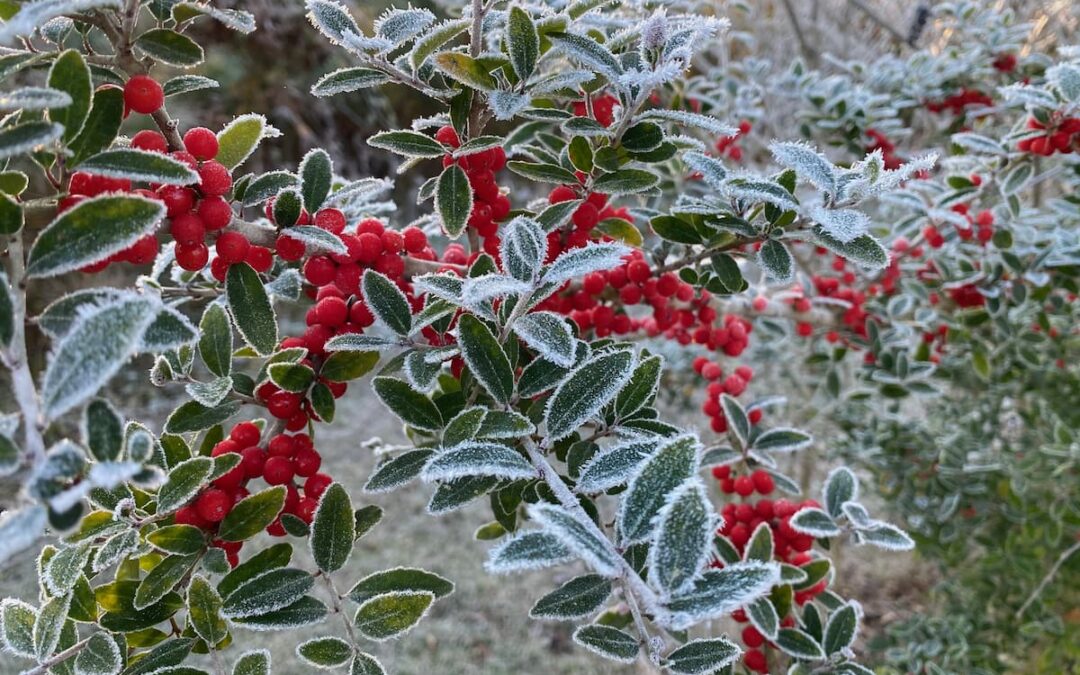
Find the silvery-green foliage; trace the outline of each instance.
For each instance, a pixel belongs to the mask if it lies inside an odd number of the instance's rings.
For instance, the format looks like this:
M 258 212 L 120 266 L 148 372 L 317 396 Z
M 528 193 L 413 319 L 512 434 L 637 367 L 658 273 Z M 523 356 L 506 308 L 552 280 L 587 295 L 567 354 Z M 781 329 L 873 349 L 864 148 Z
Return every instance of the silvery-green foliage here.
M 420 477 L 429 482 L 474 476 L 490 476 L 509 480 L 533 478 L 536 473 L 535 469 L 517 452 L 504 445 L 487 442 L 467 441 L 444 450 L 435 456 L 424 467 Z
M 683 629 L 701 621 L 722 616 L 749 603 L 768 592 L 780 579 L 780 566 L 773 562 L 745 561 L 725 566 L 719 570 L 708 570 L 686 591 L 673 597 L 665 605 L 671 615 L 666 621 L 674 629 Z
M 529 508 L 529 515 L 558 539 L 573 555 L 582 559 L 599 574 L 607 576 L 615 576 L 619 567 L 619 557 L 606 538 L 593 523 L 587 522 L 580 516 L 560 506 L 537 504 Z
M 657 515 L 656 533 L 650 549 L 649 568 L 651 582 L 668 593 L 676 593 L 687 588 L 701 572 L 711 557 L 711 543 L 716 527 L 716 518 L 702 482 L 698 480 L 687 480 L 667 497 L 667 502 Z
M 490 573 L 503 574 L 520 571 L 540 569 L 551 566 L 561 564 L 573 559 L 574 555 L 558 536 L 547 531 L 527 530 L 506 539 L 496 547 L 490 550 L 485 567 Z

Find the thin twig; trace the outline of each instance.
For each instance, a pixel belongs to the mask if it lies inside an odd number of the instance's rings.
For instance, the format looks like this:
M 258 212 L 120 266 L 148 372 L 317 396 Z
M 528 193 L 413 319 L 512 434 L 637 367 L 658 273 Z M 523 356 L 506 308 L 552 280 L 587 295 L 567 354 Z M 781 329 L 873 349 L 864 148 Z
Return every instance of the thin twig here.
M 1080 541 L 1077 541 L 1060 555 L 1050 569 L 1020 608 L 1015 612 L 1015 618 L 1019 619 L 1053 579 L 1067 560 L 1075 553 L 1080 550 Z

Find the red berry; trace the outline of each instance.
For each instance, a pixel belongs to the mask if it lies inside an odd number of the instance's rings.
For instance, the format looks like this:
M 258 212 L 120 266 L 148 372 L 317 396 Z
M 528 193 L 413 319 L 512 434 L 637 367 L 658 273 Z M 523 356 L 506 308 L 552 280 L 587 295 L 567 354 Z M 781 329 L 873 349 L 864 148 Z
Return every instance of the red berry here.
M 318 302 L 315 306 L 315 313 L 318 323 L 335 328 L 343 325 L 348 320 L 349 310 L 347 303 L 341 297 L 326 297 Z
M 774 489 L 774 481 L 771 475 L 764 470 L 758 469 L 751 474 L 751 478 L 753 485 L 757 492 L 763 495 L 767 495 L 772 493 Z
M 299 410 L 301 402 L 301 397 L 295 393 L 284 391 L 279 391 L 271 396 L 267 401 L 267 408 L 271 415 L 280 419 L 285 419 L 291 417 Z
M 174 523 L 180 525 L 191 525 L 203 529 L 208 527 L 210 523 L 200 516 L 194 504 L 181 507 L 174 515 Z
M 735 492 L 744 497 L 748 496 L 754 492 L 754 484 L 750 477 L 746 476 L 741 476 L 736 478 L 734 484 Z
M 589 230 L 596 226 L 599 221 L 599 210 L 590 202 L 586 201 L 577 208 L 572 217 L 573 222 L 578 229 Z
M 269 271 L 273 264 L 273 256 L 270 249 L 262 246 L 252 245 L 248 248 L 244 261 L 257 272 L 261 273 L 265 273 Z
M 304 487 L 305 496 L 315 499 L 319 499 L 325 490 L 333 481 L 328 475 L 321 473 L 317 473 L 305 480 Z
M 203 220 L 198 216 L 193 213 L 184 213 L 177 216 L 171 220 L 169 228 L 170 234 L 177 243 L 182 246 L 189 247 L 203 243 L 206 229 Z
M 407 227 L 402 232 L 404 246 L 406 251 L 410 253 L 418 253 L 424 250 L 428 246 L 427 238 L 424 232 L 416 227 Z
M 240 447 L 244 448 L 257 445 L 260 438 L 260 431 L 258 426 L 252 422 L 241 422 L 234 426 L 230 433 L 230 438 L 238 443 Z
M 246 477 L 250 479 L 263 475 L 264 467 L 267 457 L 267 452 L 258 447 L 248 447 L 241 452 L 242 458 L 241 466 L 243 467 Z
M 210 130 L 204 127 L 195 127 L 187 131 L 183 137 L 183 142 L 186 150 L 190 153 L 198 160 L 203 161 L 212 160 L 218 154 L 219 144 L 216 135 Z
M 232 188 L 232 178 L 228 169 L 220 163 L 211 160 L 203 163 L 198 169 L 200 179 L 199 188 L 203 195 L 212 196 L 222 196 Z
M 215 196 L 213 197 L 205 197 L 199 202 L 196 212 L 202 220 L 207 230 L 219 230 L 225 228 L 231 222 L 233 215 L 232 209 L 227 201 L 221 197 Z
M 231 508 L 233 503 L 228 493 L 223 490 L 216 488 L 211 488 L 204 491 L 198 498 L 195 503 L 195 507 L 200 517 L 211 523 L 220 522 L 227 514 Z
M 313 521 L 313 518 L 318 506 L 318 500 L 306 496 L 301 498 L 295 510 L 295 515 L 300 518 L 305 522 L 309 524 Z
M 375 262 L 383 252 L 383 242 L 381 236 L 370 232 L 365 232 L 358 235 L 357 240 L 357 260 L 362 263 L 367 264 L 371 264 Z
M 168 217 L 175 217 L 181 214 L 189 212 L 195 206 L 195 192 L 189 188 L 177 186 L 167 185 L 161 188 L 158 193 L 166 207 Z
M 745 645 L 750 648 L 756 648 L 761 646 L 764 642 L 764 637 L 753 625 L 747 625 L 742 632 L 742 640 Z
M 767 659 L 762 651 L 755 649 L 751 649 L 744 654 L 743 661 L 748 669 L 761 673 L 768 673 Z
M 206 245 L 201 242 L 190 246 L 177 245 L 175 249 L 175 258 L 180 267 L 189 271 L 197 271 L 202 269 L 206 264 L 209 258 L 209 250 Z
M 264 466 L 263 475 L 266 482 L 271 485 L 282 485 L 291 481 L 295 474 L 292 460 L 285 457 L 280 457 L 274 456 L 267 459 Z
M 168 151 L 168 145 L 164 136 L 159 131 L 147 129 L 138 132 L 131 138 L 131 147 L 137 149 L 154 152 L 165 153 Z
M 321 465 L 321 457 L 318 452 L 311 450 L 302 450 L 296 454 L 294 461 L 296 474 L 303 477 L 311 477 L 317 473 Z
M 130 78 L 125 85 L 123 95 L 125 105 L 136 112 L 143 114 L 150 114 L 160 109 L 164 101 L 164 94 L 161 85 L 148 75 L 137 75 Z
M 453 126 L 447 125 L 437 130 L 434 137 L 438 142 L 456 149 L 460 144 L 459 136 Z
M 330 208 L 325 208 L 317 211 L 314 216 L 314 225 L 335 234 L 340 234 L 344 231 L 346 224 L 346 219 L 344 213 L 338 209 Z
M 283 434 L 279 434 L 270 440 L 268 446 L 268 452 L 270 456 L 291 457 L 295 451 L 295 445 L 293 437 Z
M 129 263 L 140 265 L 152 263 L 158 252 L 158 242 L 153 234 L 147 234 L 140 238 L 130 247 L 126 251 L 126 259 Z
M 216 244 L 217 255 L 231 264 L 239 263 L 244 261 L 251 243 L 240 232 L 228 231 L 222 233 L 219 237 Z
M 651 270 L 648 264 L 642 260 L 635 260 L 627 265 L 627 277 L 631 282 L 639 284 L 643 283 L 651 277 Z
M 285 234 L 282 234 L 277 237 L 275 247 L 279 257 L 286 261 L 296 261 L 301 259 L 304 255 L 306 251 L 306 247 L 304 243 Z

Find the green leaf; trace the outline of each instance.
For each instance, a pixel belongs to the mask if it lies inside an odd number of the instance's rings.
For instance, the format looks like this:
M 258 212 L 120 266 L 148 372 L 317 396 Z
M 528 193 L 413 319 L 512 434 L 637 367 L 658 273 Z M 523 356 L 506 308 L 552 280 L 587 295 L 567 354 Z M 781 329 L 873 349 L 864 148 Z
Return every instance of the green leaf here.
M 859 620 L 858 612 L 853 604 L 848 603 L 832 613 L 825 630 L 824 641 L 825 654 L 831 655 L 839 652 L 851 646 L 858 630 Z
M 656 396 L 659 386 L 662 373 L 663 359 L 658 355 L 653 355 L 640 360 L 629 381 L 620 391 L 616 399 L 615 408 L 617 415 L 621 418 L 629 417 L 642 408 L 652 403 Z
M 290 562 L 293 550 L 292 545 L 287 543 L 279 543 L 264 549 L 234 568 L 218 583 L 218 591 L 223 597 L 227 597 L 240 586 L 250 580 L 270 570 L 285 567 Z
M 345 489 L 338 483 L 333 483 L 326 490 L 321 497 L 311 525 L 311 532 L 309 543 L 315 564 L 324 572 L 332 573 L 345 565 L 351 553 L 355 538 L 355 523 L 351 501 Z
M 408 425 L 420 430 L 434 432 L 442 428 L 443 423 L 441 414 L 433 402 L 423 394 L 412 389 L 409 384 L 399 379 L 387 377 L 378 377 L 373 380 L 373 386 L 381 401 Z
M 323 149 L 313 149 L 306 154 L 300 163 L 299 170 L 304 207 L 309 213 L 314 214 L 324 202 L 330 191 L 333 177 L 333 166 L 329 155 Z
M 444 231 L 452 239 L 456 239 L 464 230 L 473 207 L 473 194 L 466 175 L 459 165 L 453 163 L 443 171 L 438 180 L 435 195 L 435 207 L 440 217 Z
M 47 81 L 48 87 L 66 93 L 72 102 L 62 107 L 50 109 L 49 114 L 50 119 L 64 126 L 63 141 L 70 142 L 78 135 L 85 122 L 90 110 L 93 92 L 93 88 L 90 71 L 83 57 L 77 50 L 69 49 L 57 56 L 50 69 Z
M 157 306 L 155 300 L 137 296 L 131 298 L 93 307 L 82 313 L 64 337 L 59 341 L 51 355 L 44 375 L 41 393 L 44 413 L 48 419 L 55 419 L 93 396 L 136 352 L 145 329 L 155 318 Z
M 206 538 L 202 530 L 191 525 L 178 524 L 163 527 L 153 531 L 146 535 L 146 541 L 156 548 L 167 553 L 182 555 L 191 555 L 197 553 L 206 547 Z
M 660 513 L 669 494 L 697 471 L 698 443 L 694 436 L 684 435 L 670 440 L 648 459 L 631 483 L 622 500 L 619 515 L 620 534 L 625 542 L 632 543 L 647 539 L 651 533 L 655 517 Z
M 529 615 L 533 619 L 568 620 L 580 618 L 593 614 L 600 608 L 612 592 L 612 584 L 610 580 L 597 574 L 589 574 L 572 579 L 553 591 L 539 599 L 530 610 Z
M 506 405 L 513 395 L 514 385 L 514 374 L 509 360 L 497 339 L 483 322 L 470 314 L 464 314 L 459 318 L 458 335 L 458 343 L 464 360 L 470 371 L 498 403 Z
M 348 597 L 353 601 L 361 604 L 372 598 L 389 593 L 406 591 L 431 593 L 436 600 L 445 597 L 454 591 L 454 584 L 441 576 L 419 568 L 394 568 L 373 573 L 358 581 L 348 593 Z
M 414 73 L 418 71 L 425 61 L 441 47 L 468 29 L 472 23 L 470 19 L 447 20 L 437 25 L 416 41 L 413 48 L 409 54 L 409 62 Z
M 221 522 L 218 531 L 218 538 L 224 541 L 243 541 L 256 535 L 270 525 L 282 510 L 284 503 L 286 491 L 285 487 L 278 485 L 249 496 L 237 503 Z
M 549 399 L 545 412 L 545 419 L 549 436 L 554 440 L 564 438 L 578 429 L 582 424 L 595 415 L 616 396 L 633 373 L 634 355 L 627 351 L 616 351 L 595 356 L 570 373 Z
M 799 510 L 790 520 L 791 527 L 801 533 L 810 535 L 817 538 L 825 538 L 839 535 L 841 531 L 829 514 L 820 509 L 807 507 Z
M 312 597 L 303 597 L 288 606 L 258 615 L 234 619 L 233 622 L 252 630 L 288 630 L 303 627 L 323 621 L 327 613 L 326 605 Z
M 507 20 L 506 41 L 512 67 L 519 80 L 526 81 L 535 69 L 540 53 L 540 40 L 535 26 L 527 11 L 517 6 L 512 6 L 508 13 Z
M 780 620 L 775 607 L 768 597 L 763 596 L 755 600 L 746 607 L 746 614 L 752 624 L 765 636 L 770 640 L 775 640 L 780 626 Z
M 12 157 L 30 152 L 40 147 L 53 142 L 61 138 L 64 128 L 59 124 L 36 120 L 9 127 L 0 131 L 0 160 L 6 160 Z
M 617 554 L 613 552 L 610 542 L 597 529 L 591 522 L 587 521 L 562 507 L 540 502 L 529 507 L 529 515 L 555 536 L 575 555 L 583 559 L 598 573 L 608 576 L 615 576 L 619 563 Z
M 319 668 L 333 668 L 343 665 L 353 657 L 353 649 L 350 644 L 341 638 L 327 636 L 308 640 L 297 646 L 296 653 L 301 659 L 309 664 Z
M 744 556 L 746 560 L 750 560 L 769 561 L 773 559 L 774 551 L 774 546 L 772 530 L 767 523 L 762 523 L 754 530 L 746 547 Z
M 234 415 L 240 408 L 240 400 L 229 400 L 215 407 L 207 407 L 195 401 L 188 401 L 173 411 L 166 422 L 165 431 L 171 434 L 180 434 L 205 430 L 223 422 Z
M 676 593 L 686 588 L 698 575 L 707 562 L 711 552 L 711 545 L 716 526 L 713 510 L 702 483 L 696 480 L 688 480 L 666 497 L 667 502 L 657 515 L 656 524 L 657 532 L 649 553 L 649 579 L 658 587 L 669 592 Z
M 25 221 L 25 217 L 23 208 L 21 204 L 7 194 L 0 194 L 0 235 L 10 235 L 19 232 L 23 226 Z
M 198 560 L 198 556 L 188 556 L 172 555 L 164 558 L 139 582 L 134 596 L 133 605 L 136 610 L 143 610 L 157 603 L 173 590 L 176 586 L 188 573 Z
M 366 653 L 358 652 L 350 665 L 350 675 L 386 675 L 386 672 L 379 661 L 374 657 Z
M 518 161 L 507 162 L 507 167 L 513 172 L 531 181 L 560 184 L 577 184 L 577 178 L 572 172 L 558 165 L 554 164 Z
M 375 316 L 382 321 L 392 330 L 402 336 L 408 335 L 412 327 L 412 315 L 410 306 L 406 297 L 399 287 L 386 276 L 370 269 L 365 271 L 362 280 L 362 291 L 365 302 Z
M 392 152 L 409 158 L 440 158 L 448 152 L 439 142 L 424 134 L 409 130 L 397 130 L 377 133 L 367 139 L 370 146 Z
M 767 594 L 772 586 L 779 581 L 779 566 L 774 563 L 764 563 L 756 561 L 730 563 L 721 570 L 707 570 L 695 581 L 691 590 L 676 597 L 667 603 L 667 608 L 675 614 L 671 622 L 673 628 L 684 629 L 702 621 L 728 614 L 735 609 L 746 606 L 754 600 Z
M 278 344 L 277 321 L 270 299 L 256 271 L 246 263 L 238 263 L 230 266 L 227 273 L 225 288 L 230 312 L 237 329 L 246 342 L 260 355 L 268 355 L 274 352 Z
M 195 642 L 195 638 L 175 638 L 161 643 L 148 652 L 143 652 L 138 660 L 133 662 L 123 671 L 123 675 L 147 675 L 160 669 L 178 665 L 188 656 Z
M 263 116 L 251 113 L 239 116 L 233 119 L 217 136 L 219 144 L 219 150 L 215 159 L 230 170 L 244 162 L 253 152 L 263 138 L 275 132 L 267 125 L 266 120 Z
M 233 667 L 232 675 L 271 675 L 271 656 L 267 649 L 244 652 L 236 661 Z
M 840 518 L 843 514 L 843 503 L 858 499 L 858 482 L 853 472 L 845 467 L 839 467 L 830 472 L 826 480 L 823 492 L 823 499 L 828 514 L 834 518 Z
M 36 618 L 33 628 L 33 641 L 35 657 L 40 661 L 51 655 L 56 648 L 59 641 L 71 601 L 71 594 L 56 596 L 44 603 Z
M 103 399 L 94 399 L 85 407 L 83 426 L 85 444 L 94 458 L 101 462 L 114 460 L 119 457 L 123 443 L 123 420 L 109 402 Z
M 670 242 L 694 245 L 702 242 L 701 234 L 697 231 L 691 223 L 675 216 L 661 215 L 650 219 L 650 226 L 658 236 Z
M 230 374 L 233 348 L 232 331 L 226 311 L 220 304 L 213 303 L 208 305 L 203 314 L 199 327 L 200 336 L 198 346 L 200 356 L 207 367 L 212 373 L 220 377 L 226 377 Z
M 220 86 L 218 82 L 209 78 L 197 75 L 180 75 L 170 79 L 163 84 L 163 92 L 166 98 L 177 95 L 197 91 L 209 89 L 215 89 Z
M 94 92 L 90 111 L 78 134 L 68 145 L 72 155 L 68 165 L 77 166 L 87 158 L 110 146 L 117 136 L 123 119 L 124 103 L 122 90 L 115 86 L 100 87 Z
M 592 184 L 595 191 L 611 195 L 634 194 L 647 191 L 658 185 L 659 177 L 651 172 L 640 169 L 622 169 L 600 177 Z
M 320 378 L 336 382 L 345 382 L 359 378 L 372 370 L 379 360 L 379 353 L 375 351 L 341 351 L 332 353 L 324 362 L 319 372 Z
M 501 444 L 479 441 L 466 441 L 440 453 L 426 465 L 422 473 L 423 480 L 430 482 L 450 480 L 472 476 L 489 476 L 509 480 L 536 478 L 536 471 L 528 461 L 518 452 Z
M 741 650 L 733 643 L 724 637 L 692 640 L 673 651 L 667 656 L 665 665 L 668 670 L 679 675 L 705 675 L 719 672 L 735 663 L 741 657 Z
M 338 69 L 323 76 L 311 87 L 311 94 L 318 97 L 327 97 L 342 93 L 347 93 L 366 88 L 377 87 L 390 81 L 388 76 L 379 71 L 367 68 L 355 67 Z
M 98 632 L 91 636 L 86 644 L 75 658 L 74 667 L 76 675 L 113 675 L 121 670 L 123 664 L 119 647 L 113 637 L 103 632 Z
M 441 515 L 447 513 L 463 506 L 476 498 L 488 493 L 499 485 L 500 479 L 488 476 L 471 476 L 440 484 L 428 504 L 428 512 L 433 515 Z
M 144 235 L 152 231 L 165 215 L 165 208 L 161 203 L 139 196 L 106 194 L 82 201 L 53 220 L 40 234 L 31 246 L 27 266 L 27 275 L 32 278 L 53 277 L 101 261 L 130 246 Z
M 228 636 L 228 629 L 224 619 L 221 614 L 223 605 L 222 599 L 207 580 L 200 575 L 195 574 L 192 578 L 187 591 L 187 602 L 190 622 L 196 634 L 204 640 L 211 646 L 216 645 Z
M 622 68 L 618 60 L 609 49 L 592 38 L 587 36 L 570 33 L 552 31 L 545 36 L 574 60 L 598 71 L 608 79 L 614 81 L 618 79 L 618 75 L 622 73 Z
M 14 598 L 5 598 L 0 604 L 0 644 L 7 653 L 26 658 L 34 658 L 33 628 L 37 617 L 37 610 L 32 605 Z
M 151 29 L 142 34 L 133 42 L 136 48 L 155 60 L 177 67 L 188 67 L 195 66 L 202 62 L 204 57 L 203 49 L 192 39 L 184 35 L 168 29 Z
M 821 646 L 814 638 L 804 631 L 792 628 L 782 628 L 778 633 L 776 643 L 780 650 L 793 657 L 803 660 L 818 660 L 824 658 L 825 654 Z
M 414 627 L 423 617 L 436 597 L 431 591 L 398 591 L 377 596 L 365 601 L 358 609 L 354 619 L 355 626 L 363 636 L 374 641 L 383 641 L 400 635 Z
M 576 341 L 569 323 L 561 316 L 552 312 L 541 311 L 529 313 L 517 319 L 513 325 L 513 331 L 528 346 L 546 359 L 563 367 L 571 367 L 575 362 Z
M 179 464 L 169 472 L 165 482 L 159 490 L 157 498 L 157 513 L 166 514 L 178 509 L 189 501 L 202 487 L 209 480 L 213 467 L 213 460 L 208 457 L 194 457 Z
M 588 650 L 608 659 L 627 664 L 633 663 L 637 658 L 639 650 L 639 644 L 637 639 L 629 634 L 616 628 L 609 626 L 593 624 L 579 627 L 573 634 L 574 641 Z
M 482 62 L 464 53 L 451 51 L 447 51 L 436 55 L 433 60 L 435 67 L 445 75 L 471 88 L 482 91 L 491 91 L 497 87 L 497 82 L 484 67 Z
M 381 521 L 383 516 L 383 512 L 382 508 L 376 505 L 369 505 L 358 509 L 354 513 L 354 522 L 355 538 L 358 540 L 377 525 Z
M 387 492 L 407 483 L 416 478 L 435 451 L 428 449 L 416 449 L 407 451 L 379 465 L 372 474 L 363 488 L 367 492 Z
M 640 231 L 632 224 L 628 221 L 621 218 L 606 218 L 597 224 L 595 231 L 603 234 L 615 240 L 634 247 L 642 247 L 644 240 Z
M 781 283 L 790 281 L 794 276 L 794 260 L 788 248 L 781 241 L 770 239 L 763 243 L 758 252 L 758 262 L 770 279 Z
M 269 571 L 244 583 L 225 598 L 222 608 L 222 613 L 226 618 L 235 619 L 251 617 L 282 609 L 302 599 L 314 584 L 314 577 L 304 570 L 292 568 L 282 568 Z
M 134 181 L 174 185 L 187 185 L 198 182 L 199 176 L 188 166 L 172 158 L 160 153 L 128 148 L 121 148 L 101 152 L 86 159 L 79 165 L 79 169 L 88 173 L 112 178 L 127 179 Z

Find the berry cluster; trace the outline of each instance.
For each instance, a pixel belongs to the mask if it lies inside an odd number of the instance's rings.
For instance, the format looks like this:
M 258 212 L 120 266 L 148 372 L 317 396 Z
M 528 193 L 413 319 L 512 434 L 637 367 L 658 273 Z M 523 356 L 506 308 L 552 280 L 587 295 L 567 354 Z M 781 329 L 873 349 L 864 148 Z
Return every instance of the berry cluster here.
M 549 204 L 555 204 L 575 200 L 583 200 L 581 204 L 575 209 L 571 217 L 571 227 L 554 231 L 548 234 L 548 254 L 546 262 L 551 262 L 561 253 L 566 250 L 586 246 L 595 227 L 604 220 L 615 217 L 633 223 L 633 217 L 625 207 L 615 208 L 609 205 L 607 195 L 600 193 L 587 191 L 583 184 L 587 176 L 579 170 L 576 174 L 580 183 L 573 185 L 558 185 L 548 195 Z
M 900 167 L 902 161 L 895 151 L 895 144 L 886 136 L 881 132 L 872 128 L 866 130 L 865 134 L 873 141 L 865 145 L 866 152 L 871 153 L 877 150 L 881 150 L 882 154 L 884 167 L 889 170 L 894 170 Z
M 589 105 L 591 102 L 592 113 L 592 117 L 600 124 L 605 127 L 610 127 L 614 121 L 614 108 L 619 102 L 614 96 L 607 94 L 602 94 L 591 99 L 591 101 L 586 100 L 573 102 L 573 112 L 575 116 L 581 117 L 585 117 L 589 116 Z
M 993 98 L 978 90 L 967 88 L 963 88 L 958 92 L 938 101 L 929 101 L 924 105 L 930 112 L 939 113 L 948 111 L 957 116 L 963 115 L 967 106 L 993 106 Z
M 511 210 L 511 205 L 507 196 L 503 194 L 497 182 L 496 174 L 506 166 L 506 154 L 502 147 L 495 147 L 483 151 L 460 156 L 455 158 L 450 154 L 445 155 L 443 159 L 444 168 L 456 163 L 466 173 L 473 196 L 473 206 L 467 223 L 484 241 L 484 251 L 495 257 L 498 257 L 499 241 L 497 235 L 499 222 L 505 219 Z M 448 125 L 440 128 L 435 135 L 435 139 L 446 146 L 453 148 L 460 148 L 460 139 L 455 129 Z
M 306 434 L 287 435 L 279 434 L 271 438 L 264 448 L 260 446 L 261 431 L 254 422 L 240 422 L 233 427 L 228 437 L 214 446 L 210 455 L 217 457 L 230 453 L 237 453 L 242 458 L 234 468 L 217 478 L 188 504 L 177 511 L 174 517 L 174 523 L 191 525 L 212 533 L 238 502 L 250 495 L 246 485 L 253 479 L 261 478 L 269 485 L 285 485 L 287 491 L 282 514 L 290 514 L 310 524 L 322 494 L 333 480 L 327 475 L 319 472 L 321 457 Z M 242 542 L 230 542 L 214 539 L 212 544 L 224 550 L 231 565 L 236 566 Z M 282 536 L 286 533 L 279 516 L 266 530 L 273 536 Z M 297 479 L 304 479 L 301 486 Z
M 1009 73 L 1015 70 L 1018 64 L 1018 59 L 1016 55 L 1012 53 L 1004 53 L 997 55 L 992 64 L 993 67 L 1000 72 L 1005 73 Z
M 746 135 L 752 130 L 752 126 L 750 122 L 746 120 L 739 121 L 737 133 L 733 135 L 719 138 L 715 144 L 716 150 L 721 156 L 726 156 L 733 161 L 737 162 L 741 160 L 743 156 L 743 150 L 737 145 L 737 141 L 742 137 Z
M 1028 129 L 1043 131 L 1043 134 L 1021 140 L 1017 145 L 1018 151 L 1044 156 L 1049 156 L 1055 153 L 1069 154 L 1076 151 L 1080 146 L 1080 117 L 1065 117 L 1053 123 L 1044 123 L 1034 118 L 1030 118 L 1027 123 Z
M 725 393 L 734 397 L 740 396 L 745 390 L 754 375 L 753 369 L 745 365 L 738 366 L 725 378 L 720 364 L 703 357 L 697 357 L 693 363 L 693 369 L 710 383 L 706 387 L 706 399 L 702 406 L 702 412 L 711 419 L 711 429 L 717 433 L 725 433 L 728 429 L 728 422 L 720 402 L 720 394 Z M 772 490 L 771 479 L 765 472 L 755 472 L 752 484 L 748 482 L 752 478 L 742 477 L 731 482 L 722 484 L 725 493 L 730 494 L 736 492 L 745 496 L 753 492 L 753 488 L 747 485 L 765 486 L 768 479 L 768 492 L 763 489 L 759 490 L 764 495 Z M 758 424 L 762 417 L 762 411 L 759 407 L 748 411 L 748 418 L 751 424 Z M 743 319 L 737 319 L 729 325 L 743 327 Z
M 132 190 L 131 180 L 98 176 L 83 172 L 74 172 L 71 177 L 69 185 L 69 195 L 59 201 L 57 212 L 62 213 L 87 198 L 111 192 L 134 192 L 153 199 L 157 195 L 147 190 Z M 91 273 L 100 272 L 113 263 L 124 262 L 139 265 L 152 263 L 160 248 L 154 234 L 146 234 L 138 239 L 131 245 L 105 259 L 82 268 L 82 272 Z

